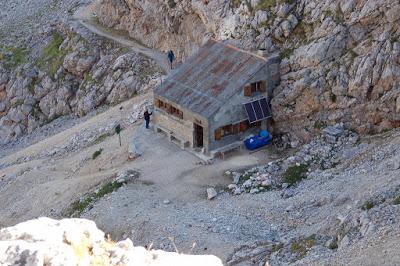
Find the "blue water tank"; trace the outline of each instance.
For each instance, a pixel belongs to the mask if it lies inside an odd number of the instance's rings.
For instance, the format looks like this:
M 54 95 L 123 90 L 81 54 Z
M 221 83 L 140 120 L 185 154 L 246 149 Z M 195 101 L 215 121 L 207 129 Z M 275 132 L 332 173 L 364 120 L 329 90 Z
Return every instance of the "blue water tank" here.
M 262 130 L 259 135 L 249 138 L 244 141 L 245 145 L 248 150 L 255 150 L 262 147 L 267 145 L 270 144 L 272 139 L 272 135 L 267 131 L 266 130 Z

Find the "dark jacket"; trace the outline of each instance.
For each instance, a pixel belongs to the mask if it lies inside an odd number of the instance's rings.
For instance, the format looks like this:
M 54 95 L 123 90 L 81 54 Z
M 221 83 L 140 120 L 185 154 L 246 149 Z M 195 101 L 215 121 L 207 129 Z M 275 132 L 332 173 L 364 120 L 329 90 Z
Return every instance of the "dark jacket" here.
M 147 111 L 145 111 L 144 114 L 144 119 L 146 120 L 150 120 L 150 115 L 151 117 L 152 113 L 150 113 Z

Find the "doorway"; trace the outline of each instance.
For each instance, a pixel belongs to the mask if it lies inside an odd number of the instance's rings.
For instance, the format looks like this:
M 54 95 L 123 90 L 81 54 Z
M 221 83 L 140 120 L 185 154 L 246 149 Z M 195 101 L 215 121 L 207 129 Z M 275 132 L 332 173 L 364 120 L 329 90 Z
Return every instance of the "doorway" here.
M 203 142 L 203 127 L 197 124 L 194 124 L 194 147 L 203 147 L 204 143 Z

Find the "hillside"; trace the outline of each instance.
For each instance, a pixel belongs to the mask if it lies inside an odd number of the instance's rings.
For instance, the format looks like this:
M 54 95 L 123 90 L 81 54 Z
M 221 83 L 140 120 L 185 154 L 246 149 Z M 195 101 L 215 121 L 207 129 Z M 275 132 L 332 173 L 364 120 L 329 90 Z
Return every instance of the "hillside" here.
M 101 0 L 92 2 L 84 0 L 47 0 L 33 1 L 5 0 L 0 3 L 0 250 L 11 251 L 0 256 L 0 264 L 13 265 L 27 254 L 39 254 L 38 259 L 60 253 L 78 252 L 84 257 L 79 265 L 99 258 L 93 251 L 94 246 L 104 253 L 102 263 L 125 265 L 140 257 L 151 261 L 168 257 L 189 259 L 191 265 L 209 259 L 218 266 L 221 262 L 213 256 L 180 256 L 176 254 L 215 255 L 226 265 L 399 265 L 400 203 L 400 53 L 400 2 L 391 0 L 253 0 L 249 1 L 219 0 Z M 208 38 L 215 38 L 249 51 L 271 54 L 281 53 L 280 83 L 271 97 L 273 117 L 269 126 L 275 138 L 274 144 L 255 152 L 242 150 L 226 157 L 206 161 L 166 140 L 164 136 L 144 128 L 142 122 L 144 109 L 152 104 L 153 90 L 168 75 L 169 66 L 164 53 L 173 48 L 178 59 L 177 66 L 195 52 Z M 93 239 L 85 233 L 72 236 L 84 239 L 84 248 L 64 239 L 54 238 L 43 227 L 59 236 L 82 230 L 93 232 Z M 122 127 L 121 144 L 115 130 L 118 123 Z M 209 201 L 207 191 L 212 187 L 216 193 Z M 30 242 L 41 242 L 39 253 Z M 91 222 L 68 218 L 82 218 L 94 221 L 100 230 Z M 35 219 L 44 216 L 58 220 Z M 37 232 L 43 232 L 44 238 L 37 237 Z M 25 234 L 34 235 L 30 241 Z
M 211 37 L 228 41 L 247 50 L 265 49 L 268 53 L 281 52 L 281 84 L 275 91 L 272 103 L 274 115 L 274 128 L 277 132 L 289 134 L 292 141 L 309 141 L 312 136 L 316 134 L 321 126 L 332 125 L 340 122 L 362 134 L 379 133 L 399 126 L 400 114 L 399 82 L 400 72 L 400 53 L 399 2 L 390 0 L 335 1 L 305 0 L 266 0 L 244 1 L 221 0 L 211 1 L 164 1 L 154 0 L 138 1 L 134 0 L 118 1 L 105 0 L 101 2 L 100 7 L 97 13 L 101 22 L 108 27 L 124 30 L 150 47 L 163 50 L 174 48 L 180 57 L 184 58 L 191 54 L 207 39 Z

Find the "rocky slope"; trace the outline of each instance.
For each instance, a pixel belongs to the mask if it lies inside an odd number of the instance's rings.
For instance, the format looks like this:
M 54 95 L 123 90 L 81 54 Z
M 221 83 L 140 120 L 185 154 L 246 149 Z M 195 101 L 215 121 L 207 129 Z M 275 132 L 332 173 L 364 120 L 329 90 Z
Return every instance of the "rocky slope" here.
M 207 38 L 225 39 L 248 50 L 264 49 L 271 53 L 280 51 L 282 59 L 281 68 L 281 84 L 276 90 L 273 96 L 274 127 L 277 132 L 290 133 L 292 141 L 301 140 L 308 140 L 326 125 L 344 122 L 346 126 L 362 134 L 382 132 L 400 125 L 400 52 L 399 1 L 385 0 L 340 1 L 294 0 L 260 0 L 244 1 L 222 0 L 209 1 L 197 0 L 190 1 L 132 0 L 102 0 L 98 13 L 101 22 L 108 26 L 127 31 L 131 35 L 148 45 L 163 50 L 174 48 L 180 57 L 187 57 Z
M 3 47 L 3 55 L 4 59 L 0 65 L 0 122 L 2 126 L 0 130 L 0 145 L 15 140 L 25 133 L 30 133 L 38 127 L 58 117 L 70 114 L 81 116 L 105 104 L 112 105 L 123 101 L 140 92 L 150 79 L 157 77 L 161 72 L 154 62 L 128 50 L 119 48 L 107 43 L 94 43 L 87 40 L 75 32 L 65 27 L 58 27 L 43 35 L 46 42 L 39 55 L 25 62 L 17 61 L 22 49 L 27 49 L 24 56 L 28 56 L 28 48 L 17 48 Z
M 103 38 L 99 38 L 87 31 L 74 19 L 73 15 L 79 7 L 87 1 L 61 1 L 47 0 L 22 2 L 18 0 L 7 0 L 0 3 L 0 17 L 0 145 L 17 140 L 24 134 L 29 133 L 61 116 L 69 115 L 81 117 L 103 105 L 113 105 L 121 102 L 140 92 L 141 88 L 153 78 L 159 77 L 161 70 L 154 61 L 120 46 Z
M 174 253 L 169 253 L 157 250 L 148 250 L 143 247 L 134 247 L 132 241 L 128 239 L 116 243 L 106 239 L 105 233 L 98 229 L 95 223 L 89 220 L 77 219 L 67 219 L 58 221 L 47 218 L 39 218 L 39 219 L 28 221 L 9 228 L 0 229 L 0 264 L 4 266 L 13 265 L 97 265 L 136 265 L 140 266 L 151 265 L 199 265 L 222 266 L 222 262 L 217 257 L 204 255 L 200 256 L 186 255 Z

